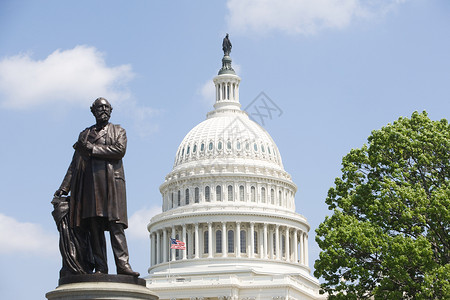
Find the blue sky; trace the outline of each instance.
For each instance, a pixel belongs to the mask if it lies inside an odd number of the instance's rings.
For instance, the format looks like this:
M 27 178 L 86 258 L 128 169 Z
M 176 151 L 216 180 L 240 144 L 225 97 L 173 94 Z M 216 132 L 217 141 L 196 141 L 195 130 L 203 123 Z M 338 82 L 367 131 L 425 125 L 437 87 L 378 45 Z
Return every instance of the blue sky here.
M 0 213 L 0 297 L 7 299 L 44 299 L 44 294 L 57 286 L 60 263 L 57 232 L 50 212 L 52 195 L 59 186 L 72 156 L 72 146 L 80 131 L 95 122 L 88 107 L 96 97 L 103 96 L 110 100 L 114 108 L 111 120 L 127 129 L 128 147 L 124 162 L 127 181 L 128 209 L 131 227 L 127 230 L 132 266 L 144 276 L 149 265 L 149 241 L 145 227 L 150 217 L 160 210 L 161 198 L 158 187 L 171 170 L 178 145 L 192 127 L 204 120 L 214 101 L 212 79 L 221 66 L 221 41 L 227 31 L 233 44 L 231 55 L 235 68 L 242 79 L 240 87 L 241 104 L 246 108 L 262 91 L 280 108 L 282 114 L 265 119 L 264 126 L 278 145 L 285 167 L 299 188 L 296 197 L 297 211 L 307 217 L 312 229 L 310 233 L 310 266 L 318 256 L 319 250 L 313 241 L 314 230 L 328 213 L 324 200 L 335 178 L 340 175 L 340 160 L 350 149 L 360 147 L 372 131 L 413 112 L 426 110 L 432 119 L 448 118 L 450 109 L 450 2 L 443 0 L 302 0 L 281 2 L 273 0 L 181 1 L 5 1 L 0 2 L 0 124 L 5 133 L 1 142 Z

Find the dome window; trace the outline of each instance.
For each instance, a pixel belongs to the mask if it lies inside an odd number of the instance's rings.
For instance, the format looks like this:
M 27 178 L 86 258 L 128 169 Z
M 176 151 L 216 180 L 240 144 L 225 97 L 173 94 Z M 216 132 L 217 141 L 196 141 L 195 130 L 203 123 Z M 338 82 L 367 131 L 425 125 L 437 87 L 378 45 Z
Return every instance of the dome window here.
M 220 140 L 218 143 L 218 150 L 222 150 L 222 143 Z
M 231 150 L 232 146 L 232 145 L 231 141 L 228 141 L 227 144 L 227 149 L 230 150 Z
M 199 197 L 200 199 L 199 194 L 199 189 L 197 186 L 194 191 L 194 199 L 195 203 L 199 203 Z
M 208 232 L 207 230 L 205 231 L 204 232 L 204 254 L 208 254 L 209 243 L 209 239 Z
M 239 141 L 238 140 L 236 146 L 237 150 L 240 150 L 241 149 L 241 145 Z
M 189 199 L 190 201 L 189 196 L 189 189 L 186 189 L 185 192 L 185 205 L 188 205 L 189 203 Z
M 196 153 L 197 147 L 196 143 L 193 148 L 193 153 Z
M 263 186 L 261 189 L 261 201 L 262 203 L 266 203 L 266 190 Z
M 209 145 L 209 150 L 212 151 L 213 149 L 213 142 L 210 142 Z
M 262 152 L 266 152 L 265 151 L 264 145 L 261 145 L 261 148 Z M 188 149 L 189 151 L 189 148 Z
M 201 152 L 203 152 L 205 147 L 204 148 L 204 143 L 202 143 L 200 149 Z
M 246 253 L 246 247 L 247 249 L 246 244 L 247 244 L 246 239 L 246 232 L 245 230 L 241 230 L 240 233 L 240 252 L 242 253 Z
M 205 188 L 205 200 L 206 202 L 210 202 L 210 188 L 211 187 L 207 186 Z
M 247 151 L 251 148 L 250 147 L 249 142 L 248 144 L 247 142 L 245 147 Z
M 185 149 L 183 148 L 182 150 L 181 157 L 185 156 L 184 155 L 184 153 Z
M 181 206 L 181 192 L 182 191 L 178 190 L 178 194 L 177 197 L 178 195 L 177 200 L 177 206 Z
M 216 233 L 216 253 L 222 253 L 222 232 L 221 230 L 217 230 Z
M 268 149 L 268 153 L 271 154 L 271 152 L 270 147 L 266 148 Z
M 186 154 L 189 155 L 190 151 L 190 145 L 189 147 L 188 145 Z
M 275 204 L 275 194 L 274 189 L 271 189 L 271 204 Z
M 256 230 L 254 232 L 254 253 L 257 254 L 258 254 L 258 234 Z
M 233 201 L 233 187 L 232 185 L 228 185 L 228 201 Z
M 254 150 L 257 151 L 258 151 L 258 148 L 256 143 L 254 143 Z
M 228 242 L 228 253 L 234 253 L 234 232 L 233 230 L 229 230 L 227 234 Z
M 242 184 L 239 188 L 239 193 L 240 201 L 244 201 L 245 200 L 244 187 Z
M 251 200 L 252 202 L 256 202 L 256 190 L 254 186 L 252 186 L 251 189 Z
M 217 186 L 216 187 L 216 201 L 222 201 L 222 195 L 221 186 L 219 185 Z

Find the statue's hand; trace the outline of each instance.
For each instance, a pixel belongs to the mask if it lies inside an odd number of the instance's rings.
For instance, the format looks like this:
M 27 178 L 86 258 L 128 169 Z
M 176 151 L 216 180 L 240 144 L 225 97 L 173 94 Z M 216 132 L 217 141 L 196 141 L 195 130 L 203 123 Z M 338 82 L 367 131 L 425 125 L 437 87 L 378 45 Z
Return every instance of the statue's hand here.
M 58 189 L 54 194 L 55 197 L 60 197 L 64 195 L 68 195 L 68 192 L 62 189 Z
M 93 148 L 94 146 L 95 145 L 90 142 L 88 140 L 84 145 L 84 146 L 86 150 L 89 154 L 92 154 Z

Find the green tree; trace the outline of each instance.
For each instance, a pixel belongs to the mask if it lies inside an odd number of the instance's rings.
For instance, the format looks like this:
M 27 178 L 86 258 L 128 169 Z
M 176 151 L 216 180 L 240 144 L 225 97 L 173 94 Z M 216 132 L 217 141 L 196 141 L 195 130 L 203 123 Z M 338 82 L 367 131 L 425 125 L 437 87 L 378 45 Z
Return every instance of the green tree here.
M 401 117 L 393 123 L 372 132 L 367 143 L 361 149 L 352 149 L 342 160 L 342 177 L 335 180 L 335 186 L 329 189 L 326 201 L 333 214 L 325 219 L 316 231 L 316 240 L 322 250 L 319 258 L 315 263 L 315 276 L 323 278 L 322 290 L 330 295 L 329 299 L 368 299 L 372 297 L 376 299 L 450 299 L 450 127 L 447 120 L 433 121 L 429 119 L 426 112 L 420 114 L 415 111 L 410 119 Z

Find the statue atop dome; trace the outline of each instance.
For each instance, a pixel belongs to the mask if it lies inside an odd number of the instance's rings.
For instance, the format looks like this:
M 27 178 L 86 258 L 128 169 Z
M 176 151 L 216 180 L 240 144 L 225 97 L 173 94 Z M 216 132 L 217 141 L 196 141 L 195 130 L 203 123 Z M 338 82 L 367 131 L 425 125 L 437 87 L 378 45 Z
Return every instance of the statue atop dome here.
M 222 48 L 224 52 L 224 56 L 229 56 L 231 51 L 232 47 L 231 41 L 229 40 L 229 36 L 228 32 L 223 40 L 222 47 Z
M 222 48 L 224 52 L 224 56 L 222 59 L 222 67 L 219 71 L 218 75 L 227 74 L 231 74 L 236 75 L 235 71 L 234 70 L 231 65 L 232 60 L 230 56 L 229 56 L 231 51 L 232 45 L 230 39 L 229 41 L 229 36 L 228 32 L 223 40 L 222 47 Z

